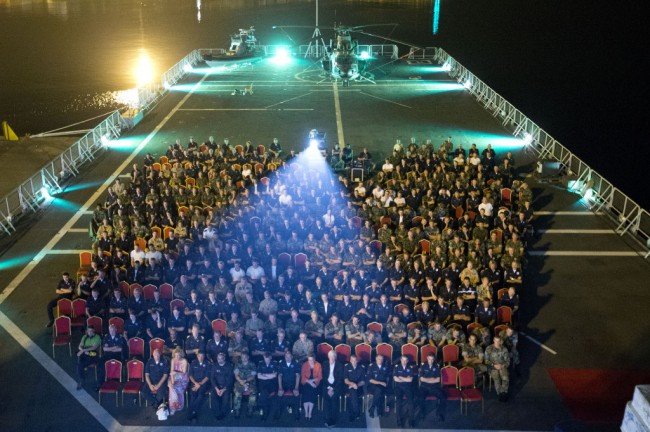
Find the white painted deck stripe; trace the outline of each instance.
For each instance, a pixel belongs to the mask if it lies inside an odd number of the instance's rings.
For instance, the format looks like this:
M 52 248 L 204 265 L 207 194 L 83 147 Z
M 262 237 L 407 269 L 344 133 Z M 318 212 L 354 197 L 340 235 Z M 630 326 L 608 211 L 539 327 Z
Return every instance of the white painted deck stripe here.
M 366 96 L 380 100 L 393 104 L 410 109 L 412 108 L 412 107 L 393 101 L 370 94 L 365 92 L 360 92 Z
M 51 358 L 37 345 L 16 325 L 7 317 L 4 313 L 0 312 L 0 324 L 9 335 L 14 338 L 19 345 L 26 351 L 68 391 L 103 427 L 110 431 L 117 430 L 122 427 L 97 401 L 84 390 L 76 391 L 76 381 Z M 59 353 L 61 355 L 68 355 L 64 346 Z M 74 353 L 77 347 L 72 347 Z
M 342 122 L 342 119 L 340 103 L 338 86 L 336 80 L 332 84 L 334 96 L 335 108 L 336 119 L 338 138 L 338 142 L 341 149 L 345 146 L 345 141 Z
M 78 255 L 83 252 L 88 252 L 91 250 L 89 249 L 84 249 L 80 250 L 72 249 L 74 250 L 60 249 L 52 249 L 43 253 L 50 255 Z
M 603 257 L 635 257 L 644 256 L 646 252 L 640 251 L 641 252 L 629 251 L 558 251 L 555 250 L 551 251 L 529 251 L 528 254 L 532 256 L 564 256 L 587 257 L 594 257 L 598 256 Z
M 87 228 L 70 228 L 68 231 L 68 233 L 88 233 L 89 231 L 89 229 Z
M 595 213 L 585 210 L 587 211 L 538 211 L 534 212 L 534 215 L 547 215 L 568 216 L 594 216 L 598 214 L 603 214 L 600 212 Z
M 541 347 L 547 351 L 554 355 L 557 355 L 558 353 L 544 344 L 540 342 L 523 332 L 519 332 L 524 336 L 530 341 Z
M 535 232 L 542 234 L 616 234 L 615 230 L 609 229 L 540 229 Z
M 285 108 L 277 108 L 273 109 L 261 108 L 190 108 L 186 109 L 180 109 L 177 111 L 275 111 L 314 111 L 314 108 L 291 108 L 293 109 Z

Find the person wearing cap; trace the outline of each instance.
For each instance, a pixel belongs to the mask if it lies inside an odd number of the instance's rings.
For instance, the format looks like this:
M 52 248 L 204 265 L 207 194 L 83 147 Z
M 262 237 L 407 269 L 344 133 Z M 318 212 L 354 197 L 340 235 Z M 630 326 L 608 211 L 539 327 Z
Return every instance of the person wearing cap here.
M 234 382 L 234 369 L 231 363 L 226 361 L 226 357 L 224 353 L 217 354 L 217 362 L 213 364 L 210 373 L 210 380 L 213 392 L 215 397 L 212 406 L 215 418 L 219 421 L 224 419 L 230 409 L 231 398 Z
M 48 316 L 49 320 L 47 326 L 51 328 L 54 323 L 54 317 L 53 310 L 57 305 L 58 301 L 62 299 L 66 299 L 71 300 L 76 287 L 76 284 L 74 280 L 70 278 L 69 272 L 65 272 L 62 274 L 62 278 L 57 285 L 56 292 L 57 297 L 53 299 L 48 303 L 47 308 Z
M 276 394 L 278 386 L 278 367 L 276 363 L 272 361 L 272 357 L 270 352 L 265 352 L 263 355 L 263 359 L 258 363 L 257 372 L 258 386 L 259 394 L 258 405 L 261 411 L 261 417 L 262 421 L 266 421 L 270 414 L 270 412 L 273 408 L 273 395 Z

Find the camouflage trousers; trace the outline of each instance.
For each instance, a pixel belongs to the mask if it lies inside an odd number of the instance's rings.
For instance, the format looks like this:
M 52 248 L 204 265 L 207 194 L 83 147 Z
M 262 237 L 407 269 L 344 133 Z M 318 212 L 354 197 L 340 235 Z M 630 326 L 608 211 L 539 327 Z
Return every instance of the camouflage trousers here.
M 495 385 L 495 389 L 497 394 L 507 393 L 509 385 L 509 374 L 508 369 L 505 367 L 499 370 L 495 369 L 490 369 L 490 376 L 493 381 Z
M 233 407 L 235 411 L 240 410 L 242 398 L 244 393 L 244 387 L 236 381 L 234 388 Z M 248 406 L 250 411 L 256 406 L 257 391 L 255 384 L 251 385 L 249 384 L 248 389 Z

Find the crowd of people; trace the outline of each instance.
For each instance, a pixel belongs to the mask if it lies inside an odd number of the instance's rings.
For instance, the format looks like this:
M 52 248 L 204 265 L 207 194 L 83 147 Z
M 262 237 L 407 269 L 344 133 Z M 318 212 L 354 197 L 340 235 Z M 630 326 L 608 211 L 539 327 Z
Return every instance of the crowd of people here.
M 402 145 L 399 140 L 381 164 L 365 148 L 356 156 L 349 145 L 342 150 L 337 147 L 324 157 L 342 174 L 305 168 L 293 150 L 286 157 L 277 138 L 267 147 L 233 146 L 226 140 L 219 144 L 211 137 L 205 144 L 175 142 L 160 161 L 147 154 L 142 164 L 133 164 L 129 182 L 115 181 L 93 213 L 93 258 L 89 268 L 80 270 L 77 282 L 65 272 L 48 309 L 50 327 L 59 298 L 85 298 L 87 317 L 122 318 L 122 328 L 110 323 L 103 339 L 89 325 L 78 347 L 78 388 L 82 389 L 86 367 L 112 359 L 127 360 L 129 338 L 164 339 L 164 345 L 147 351 L 143 395 L 155 407 L 166 400 L 171 414 L 186 407 L 189 420 L 195 419 L 209 394 L 215 418 L 223 420 L 233 406 L 235 418 L 258 411 L 263 420 L 287 411 L 311 420 L 314 404 L 323 399 L 326 425 L 335 425 L 341 397 L 346 397 L 350 422 L 362 415 L 359 397 L 372 394 L 369 415 L 385 415 L 384 395 L 395 394 L 398 426 L 408 426 L 424 416 L 427 395 L 438 398 L 437 418 L 444 421 L 445 395 L 440 382 L 444 345 L 459 345 L 460 358 L 454 365 L 474 368 L 477 379 L 493 379 L 500 401 L 507 401 L 510 372 L 518 367 L 517 333 L 511 324 L 518 319 L 525 245 L 533 217 L 530 188 L 516 178 L 513 154 L 499 155 L 488 145 L 486 149 L 455 147 L 450 137 L 438 147 L 430 143 Z M 342 362 L 334 350 L 317 359 L 318 346 L 322 343 L 351 346 L 350 362 Z M 404 344 L 436 347 L 419 361 L 402 354 Z M 358 344 L 369 344 L 373 351 L 370 360 L 353 355 Z M 345 168 L 363 168 L 365 180 L 352 182 Z M 496 310 L 503 305 L 511 312 L 502 324 Z M 161 295 L 162 284 L 172 288 L 173 302 Z M 393 347 L 391 356 L 376 351 L 383 342 Z M 156 286 L 146 297 L 141 286 Z M 213 320 L 223 320 L 225 327 L 213 326 Z M 248 398 L 247 411 L 241 410 L 244 398 Z

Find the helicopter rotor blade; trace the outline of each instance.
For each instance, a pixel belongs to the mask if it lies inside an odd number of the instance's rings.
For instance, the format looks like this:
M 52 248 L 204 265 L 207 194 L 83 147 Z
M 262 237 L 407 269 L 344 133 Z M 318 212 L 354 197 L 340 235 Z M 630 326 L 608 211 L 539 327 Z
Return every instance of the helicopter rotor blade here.
M 356 33 L 358 33 L 377 38 L 382 39 L 396 43 L 402 45 L 415 48 L 420 50 L 424 49 L 423 48 L 408 42 L 403 41 L 396 39 L 383 36 L 367 32 L 355 30 Z
M 357 26 L 349 27 L 350 31 L 357 31 L 357 29 L 365 28 L 370 27 L 389 26 L 397 26 L 400 24 L 394 23 L 383 23 L 381 24 L 373 24 Z

